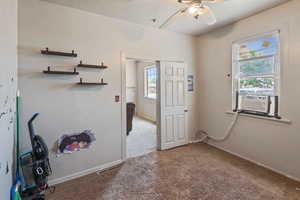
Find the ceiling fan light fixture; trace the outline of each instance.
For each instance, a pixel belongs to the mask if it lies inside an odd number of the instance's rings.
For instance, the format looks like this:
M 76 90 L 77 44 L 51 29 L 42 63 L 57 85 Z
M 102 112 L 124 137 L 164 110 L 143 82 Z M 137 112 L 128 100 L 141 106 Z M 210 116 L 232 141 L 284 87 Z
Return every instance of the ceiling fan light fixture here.
M 203 2 L 214 3 L 224 2 L 224 0 L 203 0 Z
M 204 7 L 200 5 L 194 5 L 190 6 L 188 10 L 189 14 L 193 15 L 196 19 L 198 17 L 195 17 L 203 14 L 207 11 L 206 10 L 205 7 Z
M 194 5 L 193 5 L 191 6 L 190 6 L 188 10 L 189 14 L 194 15 L 198 12 L 199 9 L 200 8 Z
M 202 21 L 208 25 L 212 25 L 216 23 L 217 21 L 216 17 L 212 11 L 209 6 L 205 5 L 206 2 L 210 3 L 214 3 L 228 1 L 226 0 L 177 0 L 178 3 L 186 4 L 187 6 L 185 7 L 180 9 L 173 14 L 169 17 L 166 20 L 159 28 L 163 28 L 170 24 L 175 18 L 187 12 L 191 15 L 196 19 L 198 19 Z
M 197 9 L 197 15 L 200 15 L 205 14 L 206 10 L 206 9 L 202 7 L 199 7 L 198 11 Z

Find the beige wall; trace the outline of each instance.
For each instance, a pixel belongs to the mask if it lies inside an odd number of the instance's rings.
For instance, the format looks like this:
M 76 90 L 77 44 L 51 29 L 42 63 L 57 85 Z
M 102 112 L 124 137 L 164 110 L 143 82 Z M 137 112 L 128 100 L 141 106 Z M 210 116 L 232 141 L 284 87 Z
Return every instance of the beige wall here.
M 199 89 L 200 116 L 199 122 L 202 130 L 207 131 L 211 136 L 222 137 L 233 116 L 224 113 L 231 109 L 231 79 L 226 77 L 226 74 L 231 72 L 231 45 L 233 41 L 257 34 L 272 31 L 279 28 L 281 32 L 282 63 L 281 64 L 281 101 L 280 108 L 282 117 L 287 118 L 293 122 L 289 125 L 276 122 L 252 118 L 241 116 L 239 119 L 230 139 L 225 142 L 211 144 L 272 168 L 280 172 L 300 180 L 300 161 L 299 157 L 300 137 L 300 111 L 299 107 L 300 91 L 299 87 L 300 61 L 300 1 L 294 0 L 287 3 L 236 23 L 203 35 L 198 38 L 198 47 L 197 54 L 198 59 Z
M 127 60 L 126 63 L 126 102 L 131 102 L 137 104 L 137 70 L 136 61 L 132 60 Z
M 0 154 L 0 199 L 9 199 L 10 189 L 12 182 L 14 172 L 12 168 L 13 160 L 13 149 L 14 141 L 15 103 L 17 79 L 17 0 L 0 0 L 0 22 L 1 26 L 0 37 L 0 66 L 1 70 L 0 75 L 0 111 L 1 115 L 0 120 L 0 133 L 1 137 Z M 9 172 L 6 171 L 7 167 L 9 168 Z
M 187 36 L 145 27 L 98 15 L 37 0 L 19 0 L 19 86 L 23 94 L 22 118 L 24 141 L 24 149 L 28 144 L 26 123 L 33 112 L 40 112 L 40 116 L 35 125 L 37 132 L 43 136 L 50 149 L 61 134 L 88 129 L 92 129 L 97 139 L 96 143 L 88 150 L 58 157 L 51 154 L 51 162 L 54 172 L 51 178 L 55 183 L 84 174 L 120 161 L 122 148 L 121 141 L 121 103 L 114 103 L 114 95 L 121 95 L 121 67 L 120 54 L 122 50 L 128 57 L 132 57 L 159 60 L 185 60 L 188 65 L 188 72 L 195 73 L 194 50 L 195 38 Z M 48 65 L 53 65 L 61 69 L 72 69 L 81 59 L 85 62 L 92 63 L 103 61 L 110 67 L 100 72 L 96 70 L 81 70 L 81 75 L 92 82 L 101 76 L 110 84 L 104 87 L 79 87 L 75 85 L 80 77 L 52 76 L 47 76 L 41 73 Z M 49 56 L 44 56 L 39 53 L 40 49 L 47 47 L 57 50 L 70 50 L 75 49 L 79 54 L 79 58 L 68 58 Z M 196 94 L 187 94 L 187 102 L 191 108 L 195 108 Z M 196 123 L 189 123 L 189 134 L 191 138 L 198 128 Z M 189 118 L 196 118 L 196 108 L 189 113 Z

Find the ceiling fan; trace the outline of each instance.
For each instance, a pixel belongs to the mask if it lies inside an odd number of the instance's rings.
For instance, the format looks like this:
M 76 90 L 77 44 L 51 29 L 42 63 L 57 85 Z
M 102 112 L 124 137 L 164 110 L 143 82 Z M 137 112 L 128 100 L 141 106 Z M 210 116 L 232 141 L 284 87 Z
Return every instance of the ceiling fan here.
M 180 3 L 185 4 L 188 6 L 179 10 L 169 17 L 159 28 L 161 29 L 167 26 L 177 17 L 185 13 L 189 13 L 191 15 L 196 19 L 203 20 L 206 24 L 211 25 L 215 24 L 217 20 L 214 14 L 210 8 L 210 7 L 204 4 L 205 3 L 214 3 L 223 2 L 227 0 L 177 0 L 179 4 Z

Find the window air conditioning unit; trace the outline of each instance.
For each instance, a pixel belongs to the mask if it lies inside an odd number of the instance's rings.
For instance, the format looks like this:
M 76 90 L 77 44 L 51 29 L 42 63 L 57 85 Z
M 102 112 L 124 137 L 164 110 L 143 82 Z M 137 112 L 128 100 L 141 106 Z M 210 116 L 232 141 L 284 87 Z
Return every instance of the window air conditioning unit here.
M 266 96 L 248 95 L 245 95 L 241 96 L 241 110 L 248 111 L 252 112 L 269 114 L 270 110 L 270 96 Z
M 256 115 L 268 117 L 273 117 L 278 119 L 282 119 L 281 118 L 279 114 L 279 100 L 278 96 L 270 97 L 272 96 L 262 95 L 248 95 L 250 94 L 244 95 L 240 95 L 239 92 L 236 92 L 235 98 L 235 107 L 232 112 L 237 112 L 242 113 Z M 272 108 L 271 110 L 271 106 L 272 104 Z M 270 99 L 273 98 L 273 100 Z

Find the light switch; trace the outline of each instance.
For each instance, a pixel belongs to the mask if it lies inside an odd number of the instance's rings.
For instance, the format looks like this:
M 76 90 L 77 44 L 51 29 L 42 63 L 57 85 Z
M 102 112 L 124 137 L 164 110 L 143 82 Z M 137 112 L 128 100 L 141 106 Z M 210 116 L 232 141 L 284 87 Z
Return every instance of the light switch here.
M 115 102 L 120 102 L 120 97 L 121 96 L 117 95 L 115 97 Z

